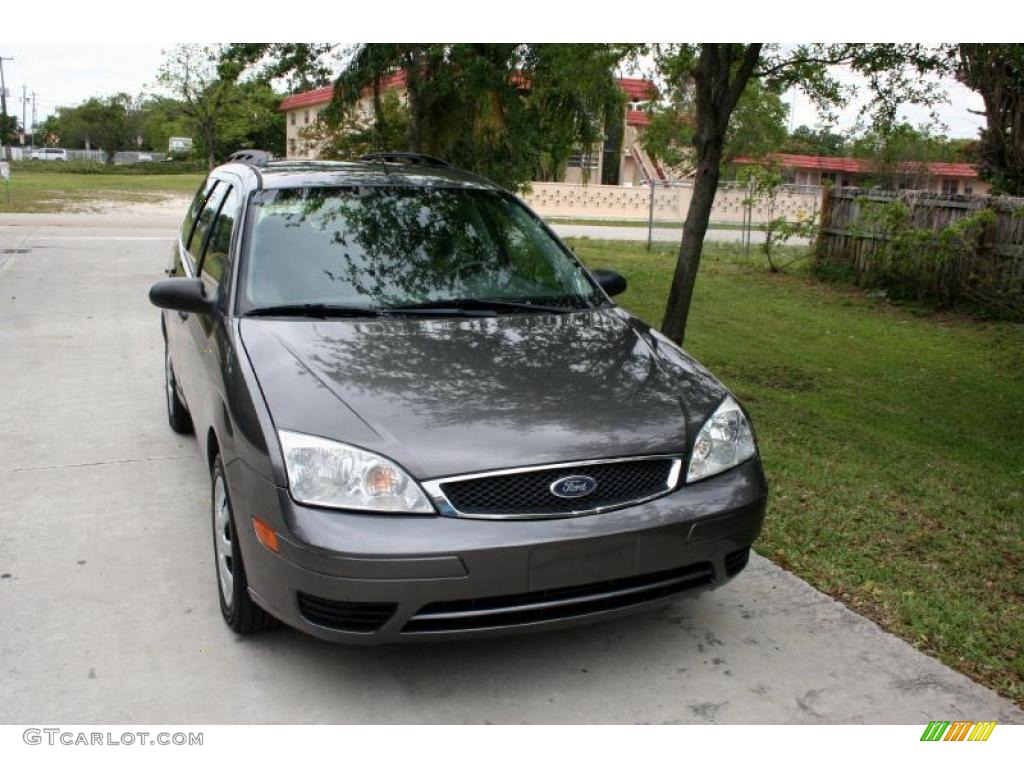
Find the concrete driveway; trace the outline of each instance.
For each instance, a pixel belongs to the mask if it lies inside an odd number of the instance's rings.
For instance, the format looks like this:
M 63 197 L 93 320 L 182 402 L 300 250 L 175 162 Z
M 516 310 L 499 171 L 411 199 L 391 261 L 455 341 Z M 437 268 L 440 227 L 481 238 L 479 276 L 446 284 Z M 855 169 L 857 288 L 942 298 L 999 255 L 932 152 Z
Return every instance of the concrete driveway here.
M 758 556 L 741 578 L 721 589 L 638 618 L 544 635 L 448 645 L 354 648 L 324 644 L 289 629 L 240 641 L 222 623 L 217 605 L 208 514 L 209 480 L 193 439 L 175 436 L 166 425 L 162 387 L 162 351 L 157 312 L 146 301 L 147 286 L 162 275 L 177 220 L 162 217 L 0 217 L 0 480 L 5 500 L 0 516 L 0 722 L 230 723 L 235 722 L 540 723 L 926 723 L 931 719 L 1024 722 L 1024 713 L 1011 703 L 920 653 Z

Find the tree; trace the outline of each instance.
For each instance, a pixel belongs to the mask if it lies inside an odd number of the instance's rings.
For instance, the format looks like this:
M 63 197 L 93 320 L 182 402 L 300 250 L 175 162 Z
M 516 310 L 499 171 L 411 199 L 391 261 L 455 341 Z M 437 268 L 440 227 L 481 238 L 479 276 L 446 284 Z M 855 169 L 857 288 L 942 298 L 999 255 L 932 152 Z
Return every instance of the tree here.
M 370 120 L 357 110 L 346 110 L 335 121 L 318 120 L 300 132 L 301 139 L 319 147 L 319 156 L 325 159 L 348 159 L 360 157 L 368 153 L 392 150 L 404 145 L 408 131 L 408 109 L 401 101 L 397 92 L 393 90 L 376 96 L 375 118 Z
M 992 184 L 995 191 L 1019 196 L 1024 195 L 1024 43 L 989 44 L 961 43 L 957 47 L 957 76 L 960 81 L 980 94 L 983 100 L 986 126 L 982 131 L 979 152 L 980 176 Z
M 951 139 L 935 132 L 928 126 L 914 127 L 905 121 L 893 124 L 873 127 L 849 141 L 849 152 L 852 156 L 868 160 L 871 167 L 870 183 L 893 189 L 904 187 L 920 188 L 920 184 L 931 174 L 926 164 L 934 162 L 962 162 L 965 152 L 971 143 L 970 140 Z
M 760 157 L 770 152 L 778 151 L 787 138 L 786 124 L 788 109 L 777 92 L 767 88 L 759 81 L 752 81 L 745 90 L 737 103 L 726 134 L 722 162 L 729 162 L 738 157 Z M 687 176 L 694 171 L 693 133 L 696 125 L 693 80 L 687 78 L 669 83 L 666 101 L 651 108 L 650 122 L 640 138 L 645 150 L 653 157 L 675 170 L 678 175 Z
M 347 52 L 344 47 L 334 43 L 233 43 L 220 50 L 218 66 L 220 76 L 227 80 L 237 80 L 244 70 L 250 70 L 255 80 L 267 83 L 280 79 L 286 79 L 289 93 L 305 91 L 324 86 L 331 82 L 333 72 Z
M 817 230 L 817 224 L 813 217 L 800 216 L 794 221 L 790 221 L 784 216 L 775 216 L 779 191 L 783 184 L 783 175 L 776 164 L 753 165 L 746 169 L 749 194 L 743 203 L 751 207 L 758 205 L 767 210 L 767 220 L 763 227 L 763 239 L 759 246 L 767 261 L 769 270 L 774 273 L 780 272 L 796 259 L 792 259 L 786 264 L 777 263 L 777 247 L 784 244 L 793 237 L 812 238 Z
M 19 131 L 19 123 L 15 115 L 10 115 L 0 114 L 0 147 L 17 143 Z
M 164 52 L 165 58 L 157 77 L 157 82 L 181 101 L 182 111 L 192 129 L 194 135 L 204 147 L 208 164 L 211 169 L 216 163 L 219 142 L 225 129 L 237 115 L 243 101 L 243 93 L 231 76 L 223 77 L 218 66 L 221 60 L 220 49 L 192 44 L 179 44 L 169 51 Z
M 164 152 L 168 152 L 168 141 L 171 136 L 191 135 L 191 122 L 185 117 L 182 101 L 166 96 L 154 95 L 142 102 L 139 109 L 139 120 L 140 134 L 143 138 L 143 147 L 148 150 Z
M 517 188 L 566 162 L 575 151 L 588 151 L 604 140 L 608 118 L 619 117 L 623 98 L 615 83 L 615 69 L 637 46 L 602 44 L 571 45 L 510 43 L 492 44 L 437 43 L 419 44 L 377 43 L 353 47 L 335 85 L 335 99 L 322 116 L 330 127 L 350 126 L 355 112 L 366 98 L 372 106 L 370 122 L 355 145 L 383 146 L 396 138 L 396 122 L 406 130 L 401 145 L 386 146 L 441 156 L 469 170 L 479 172 L 510 188 Z M 222 58 L 226 66 L 247 66 L 266 73 L 266 63 L 286 52 L 310 71 L 317 71 L 315 51 L 310 47 L 308 56 L 299 56 L 293 44 L 231 45 Z M 383 100 L 389 79 L 401 72 L 402 109 L 386 109 Z M 271 70 L 277 76 L 288 76 L 289 70 L 278 67 Z
M 53 126 L 63 143 L 80 146 L 96 146 L 103 150 L 107 164 L 113 164 L 117 152 L 135 147 L 139 133 L 139 104 L 128 94 L 120 93 L 105 97 L 94 97 L 74 108 L 60 108 Z
M 787 137 L 779 148 L 781 153 L 833 157 L 843 156 L 847 153 L 846 138 L 842 133 L 835 133 L 825 126 L 816 130 L 805 125 L 801 125 L 794 129 Z
M 865 76 L 874 95 L 865 109 L 872 109 L 878 124 L 893 123 L 902 100 L 934 104 L 943 96 L 936 83 L 921 77 L 924 73 L 941 70 L 947 65 L 940 52 L 914 44 L 810 44 L 788 48 L 760 43 L 740 44 L 703 43 L 694 45 L 678 44 L 660 47 L 656 56 L 661 74 L 672 87 L 683 88 L 692 81 L 694 104 L 693 143 L 695 171 L 694 186 L 662 326 L 663 333 L 682 344 L 705 237 L 720 177 L 731 120 L 739 102 L 751 82 L 761 82 L 765 88 L 779 92 L 798 85 L 820 107 L 831 108 L 850 94 L 830 72 L 829 67 L 844 65 Z

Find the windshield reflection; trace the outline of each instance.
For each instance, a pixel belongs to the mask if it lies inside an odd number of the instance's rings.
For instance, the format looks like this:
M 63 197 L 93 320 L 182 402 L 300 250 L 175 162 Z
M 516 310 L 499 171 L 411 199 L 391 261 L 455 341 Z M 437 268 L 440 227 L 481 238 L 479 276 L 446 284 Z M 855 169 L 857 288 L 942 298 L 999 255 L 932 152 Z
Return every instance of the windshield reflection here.
M 241 301 L 246 310 L 283 304 L 315 303 L 388 308 L 418 303 L 468 299 L 517 301 L 568 307 L 592 307 L 598 295 L 584 271 L 516 200 L 499 192 L 480 189 L 364 186 L 360 187 L 276 189 L 257 193 L 250 233 Z

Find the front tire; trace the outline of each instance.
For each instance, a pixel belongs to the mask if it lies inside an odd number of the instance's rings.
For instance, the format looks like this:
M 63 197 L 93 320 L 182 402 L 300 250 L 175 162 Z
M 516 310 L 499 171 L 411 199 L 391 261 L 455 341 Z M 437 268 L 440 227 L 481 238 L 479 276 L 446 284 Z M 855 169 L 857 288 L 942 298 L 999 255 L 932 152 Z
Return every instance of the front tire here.
M 278 622 L 253 601 L 250 595 L 233 515 L 222 461 L 219 454 L 215 459 L 213 468 L 211 502 L 216 577 L 221 610 L 224 620 L 233 631 L 241 635 L 253 634 L 276 627 Z
M 165 340 L 165 395 L 169 425 L 174 432 L 180 434 L 189 434 L 194 430 L 189 411 L 179 396 L 177 389 L 177 383 L 172 366 L 169 347 Z

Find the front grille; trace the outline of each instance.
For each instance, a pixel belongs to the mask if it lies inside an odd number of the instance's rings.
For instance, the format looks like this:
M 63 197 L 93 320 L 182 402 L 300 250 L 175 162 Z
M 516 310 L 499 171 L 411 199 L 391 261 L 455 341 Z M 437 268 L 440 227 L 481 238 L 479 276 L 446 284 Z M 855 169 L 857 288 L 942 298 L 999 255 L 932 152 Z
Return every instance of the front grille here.
M 667 571 L 604 581 L 585 585 L 552 589 L 514 595 L 432 603 L 419 610 L 404 626 L 403 633 L 423 633 L 507 627 L 583 616 L 640 604 L 712 584 L 714 580 L 712 564 L 705 562 Z
M 304 618 L 314 624 L 332 629 L 356 632 L 377 632 L 393 615 L 397 607 L 395 603 L 363 603 L 334 601 L 298 592 L 298 601 L 300 612 Z
M 441 481 L 440 489 L 456 512 L 466 515 L 496 516 L 501 515 L 563 515 L 625 505 L 668 492 L 679 459 L 661 457 L 530 470 L 506 474 L 497 474 L 452 481 Z M 562 498 L 552 493 L 551 486 L 558 479 L 582 474 L 596 481 L 596 488 L 588 495 L 578 498 Z
M 750 547 L 746 547 L 742 549 L 731 553 L 725 556 L 724 560 L 725 570 L 728 577 L 732 577 L 739 573 L 748 563 L 750 551 Z

